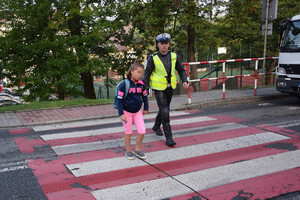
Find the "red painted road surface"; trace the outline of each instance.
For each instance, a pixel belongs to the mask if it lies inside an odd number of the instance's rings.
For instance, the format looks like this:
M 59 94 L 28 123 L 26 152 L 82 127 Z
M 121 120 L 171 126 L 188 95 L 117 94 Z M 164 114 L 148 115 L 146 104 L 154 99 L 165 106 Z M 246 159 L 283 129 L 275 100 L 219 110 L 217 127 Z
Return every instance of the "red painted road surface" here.
M 51 160 L 39 159 L 27 161 L 34 174 L 48 199 L 53 200 L 63 200 L 80 199 L 88 200 L 96 199 L 92 192 L 93 191 L 125 185 L 175 176 L 231 164 L 279 154 L 300 149 L 300 141 L 292 131 L 276 127 L 262 126 L 250 127 L 246 126 L 235 129 L 179 137 L 175 139 L 177 144 L 174 150 L 188 146 L 213 142 L 270 132 L 286 136 L 287 138 L 280 141 L 281 144 L 289 144 L 293 149 L 288 149 L 272 148 L 272 144 L 276 146 L 278 142 L 272 142 L 204 155 L 149 165 L 127 168 L 77 177 L 65 166 L 67 165 L 91 161 L 124 157 L 124 147 L 108 148 L 69 154 L 60 155 Z M 170 199 L 211 199 L 215 200 L 234 199 L 265 199 L 300 190 L 300 167 L 285 170 L 252 178 L 244 179 L 215 187 L 206 186 L 206 189 L 199 191 L 193 191 L 175 196 L 169 196 Z M 91 136 L 57 139 L 45 141 L 41 138 L 32 139 L 26 136 L 29 132 L 35 132 L 31 129 L 18 129 L 9 131 L 13 135 L 25 134 L 15 138 L 15 141 L 21 151 L 26 154 L 30 154 L 34 153 L 37 147 L 49 147 L 48 151 L 52 151 L 51 147 L 74 144 L 80 144 L 101 141 L 108 141 L 114 139 L 120 139 L 124 137 L 123 131 L 108 134 L 104 134 Z M 172 125 L 173 132 L 207 127 L 207 130 L 216 125 L 221 125 L 231 123 L 240 125 L 245 120 L 227 116 L 218 115 L 206 116 L 215 119 L 210 121 L 188 123 L 189 119 L 192 119 L 198 116 L 183 115 L 175 119 L 188 119 L 185 124 L 177 125 Z M 145 153 L 157 152 L 171 149 L 164 144 L 164 140 L 143 143 L 142 148 Z M 154 133 L 148 127 L 146 136 Z M 61 131 L 56 129 L 55 134 Z M 70 129 L 71 132 L 77 129 Z M 102 132 L 98 128 L 96 131 Z M 189 113 L 196 113 L 192 111 Z

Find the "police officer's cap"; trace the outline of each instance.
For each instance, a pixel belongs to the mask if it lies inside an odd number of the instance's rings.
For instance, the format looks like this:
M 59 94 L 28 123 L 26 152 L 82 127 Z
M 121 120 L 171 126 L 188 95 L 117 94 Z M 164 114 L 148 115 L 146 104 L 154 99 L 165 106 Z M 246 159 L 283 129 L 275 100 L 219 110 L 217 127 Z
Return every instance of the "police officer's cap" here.
M 163 34 L 159 34 L 156 38 L 156 41 L 159 42 L 164 42 L 162 41 L 168 42 L 169 42 L 169 41 L 171 38 L 170 34 L 166 33 L 161 33 Z

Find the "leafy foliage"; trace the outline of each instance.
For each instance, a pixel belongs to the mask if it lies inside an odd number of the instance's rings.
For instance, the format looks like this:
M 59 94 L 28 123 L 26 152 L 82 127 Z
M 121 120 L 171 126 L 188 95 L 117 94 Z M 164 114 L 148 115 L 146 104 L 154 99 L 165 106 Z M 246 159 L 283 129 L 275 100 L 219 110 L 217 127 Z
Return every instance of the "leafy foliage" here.
M 68 96 L 78 96 L 83 94 L 78 88 L 82 85 L 84 86 L 84 95 L 88 98 L 95 99 L 95 94 L 93 86 L 93 75 L 99 75 L 104 74 L 107 69 L 103 66 L 110 66 L 115 59 L 110 55 L 116 51 L 114 44 L 119 41 L 113 39 L 122 34 L 123 27 L 128 24 L 128 20 L 122 16 L 122 2 L 106 1 L 70 0 L 58 0 L 54 1 L 46 0 L 27 1 L 21 0 L 5 0 L 2 3 L 1 18 L 5 20 L 6 30 L 3 37 L 0 37 L 0 54 L 1 66 L 5 66 L 4 75 L 11 80 L 11 85 L 16 85 L 25 84 L 21 91 L 29 90 L 30 94 L 27 98 L 33 100 L 37 98 L 41 100 L 47 100 L 51 94 L 57 94 L 61 100 Z
M 117 71 L 120 75 L 124 75 L 131 64 L 137 59 L 146 60 L 147 56 L 157 51 L 155 40 L 156 35 L 163 32 L 171 33 L 171 49 L 176 51 L 183 62 L 216 59 L 217 47 L 227 46 L 227 54 L 219 55 L 219 59 L 254 57 L 263 57 L 263 36 L 261 32 L 261 1 L 255 0 L 157 0 L 142 1 L 122 0 L 115 1 L 107 0 L 3 0 L 0 3 L 0 17 L 2 28 L 0 39 L 0 78 L 6 77 L 11 81 L 10 85 L 19 85 L 21 91 L 29 91 L 28 99 L 48 100 L 52 94 L 57 94 L 60 100 L 68 96 L 84 96 L 91 99 L 95 98 L 93 83 L 93 77 L 97 75 L 107 75 L 108 70 Z M 267 56 L 278 56 L 278 34 L 280 20 L 300 13 L 300 1 L 280 0 L 278 7 L 278 18 L 273 21 L 273 35 L 268 36 Z M 107 89 L 115 83 L 108 76 L 106 80 Z M 193 68 L 191 75 L 196 77 L 196 70 Z M 79 90 L 83 85 L 84 91 Z

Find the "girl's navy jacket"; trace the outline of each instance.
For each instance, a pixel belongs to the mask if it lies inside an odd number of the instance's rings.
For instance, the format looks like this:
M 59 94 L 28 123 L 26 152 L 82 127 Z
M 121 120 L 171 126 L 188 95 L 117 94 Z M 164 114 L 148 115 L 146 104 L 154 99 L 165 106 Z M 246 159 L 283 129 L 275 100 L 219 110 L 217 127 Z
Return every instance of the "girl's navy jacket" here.
M 118 110 L 119 116 L 124 115 L 123 110 L 128 111 L 126 112 L 134 113 L 138 112 L 141 108 L 144 101 L 144 110 L 148 110 L 148 103 L 147 92 L 145 87 L 145 83 L 141 80 L 139 80 L 136 85 L 132 80 L 128 79 L 130 83 L 129 91 L 126 97 L 127 98 L 124 98 L 125 92 L 125 82 L 122 83 L 119 88 L 118 95 Z

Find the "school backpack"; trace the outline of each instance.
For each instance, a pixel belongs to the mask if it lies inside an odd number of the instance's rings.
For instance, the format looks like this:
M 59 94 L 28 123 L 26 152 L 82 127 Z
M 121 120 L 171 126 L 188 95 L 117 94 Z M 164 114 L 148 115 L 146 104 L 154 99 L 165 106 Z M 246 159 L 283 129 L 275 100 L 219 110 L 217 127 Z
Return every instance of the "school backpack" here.
M 129 91 L 130 85 L 130 83 L 128 79 L 124 79 L 126 80 L 119 82 L 121 83 L 118 83 L 115 90 L 114 99 L 114 103 L 113 107 L 116 109 L 118 109 L 118 102 L 117 104 L 118 94 L 119 88 L 122 83 L 125 82 L 125 93 L 123 99 L 125 99 Z

